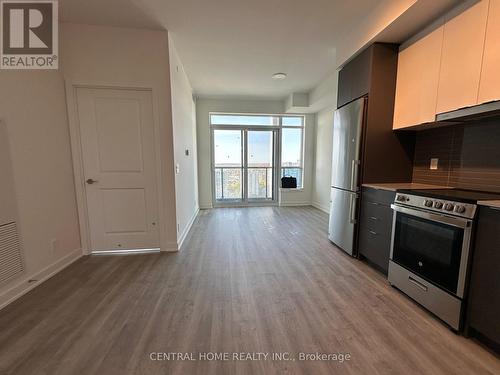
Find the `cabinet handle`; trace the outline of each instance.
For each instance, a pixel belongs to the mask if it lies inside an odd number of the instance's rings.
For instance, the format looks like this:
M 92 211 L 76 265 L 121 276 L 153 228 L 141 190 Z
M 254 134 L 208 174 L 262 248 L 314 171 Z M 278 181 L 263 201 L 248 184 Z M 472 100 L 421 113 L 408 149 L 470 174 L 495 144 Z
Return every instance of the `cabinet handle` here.
M 370 204 L 378 206 L 379 204 L 375 202 L 369 202 Z
M 380 220 L 376 217 L 371 216 L 371 217 L 368 218 L 375 221 L 376 221 Z
M 377 235 L 379 234 L 371 230 L 369 230 L 369 233 L 373 235 Z

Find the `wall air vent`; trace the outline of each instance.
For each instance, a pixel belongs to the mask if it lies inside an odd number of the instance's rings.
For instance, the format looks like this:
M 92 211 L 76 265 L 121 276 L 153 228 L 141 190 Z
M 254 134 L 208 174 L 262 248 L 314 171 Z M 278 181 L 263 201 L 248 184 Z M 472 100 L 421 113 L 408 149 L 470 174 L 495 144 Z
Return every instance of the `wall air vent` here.
M 12 222 L 0 226 L 0 284 L 20 275 L 24 271 L 19 238 L 16 222 Z

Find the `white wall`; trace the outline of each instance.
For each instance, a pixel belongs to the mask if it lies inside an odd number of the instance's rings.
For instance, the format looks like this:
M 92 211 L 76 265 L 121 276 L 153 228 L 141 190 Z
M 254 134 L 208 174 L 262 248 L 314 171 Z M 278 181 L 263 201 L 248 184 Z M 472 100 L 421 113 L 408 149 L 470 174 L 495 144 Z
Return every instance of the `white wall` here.
M 171 250 L 177 249 L 174 165 L 168 36 L 167 32 L 71 24 L 61 24 L 60 29 L 60 69 L 56 71 L 2 71 L 0 75 L 0 120 L 5 126 L 11 153 L 13 176 L 18 209 L 19 225 L 26 271 L 22 276 L 0 287 L 0 307 L 27 290 L 35 286 L 52 274 L 82 255 L 71 154 L 64 79 L 71 83 L 152 88 L 159 128 L 162 195 L 161 205 L 163 226 L 162 241 Z M 174 101 L 178 116 L 183 118 L 186 110 L 190 111 L 191 120 L 194 116 L 192 103 Z M 190 135 L 194 150 L 193 125 L 191 121 Z M 178 89 L 184 92 L 183 101 L 187 98 L 185 87 Z M 182 135 L 183 143 L 190 142 Z M 27 283 L 30 278 L 38 281 Z M 197 168 L 192 167 L 192 176 Z
M 312 90 L 310 95 L 316 104 L 321 105 L 321 109 L 316 115 L 316 122 L 314 166 L 314 173 L 312 199 L 312 205 L 326 212 L 329 212 L 330 202 L 331 171 L 332 157 L 333 114 L 337 104 L 338 76 L 338 72 L 336 71 L 323 80 L 322 83 Z
M 159 125 L 158 137 L 160 150 L 161 186 L 160 193 L 160 219 L 163 223 L 160 242 L 164 250 L 177 250 L 174 161 L 169 63 L 168 34 L 164 31 L 97 26 L 62 23 L 60 27 L 61 68 L 65 79 L 70 83 L 111 86 L 151 88 L 156 109 L 155 117 Z M 68 96 L 68 101 L 73 101 L 72 97 Z
M 254 100 L 232 99 L 198 99 L 196 104 L 197 126 L 198 162 L 199 194 L 199 200 L 200 208 L 212 208 L 211 146 L 210 141 L 210 133 L 209 112 L 248 113 L 279 114 L 284 113 L 285 106 L 283 101 L 277 100 Z M 314 140 L 315 116 L 308 114 L 306 117 L 306 124 L 304 152 L 304 190 L 286 193 L 286 200 L 285 204 L 311 204 L 312 186 L 314 158 Z
M 0 119 L 5 124 L 11 151 L 12 166 L 19 218 L 19 228 L 23 249 L 26 272 L 21 277 L 1 286 L 0 291 L 0 306 L 37 283 L 27 283 L 30 278 L 41 280 L 62 266 L 79 257 L 81 253 L 79 231 L 66 109 L 64 83 L 59 71 L 1 71 L 0 76 Z M 54 246 L 50 243 L 55 240 Z
M 193 91 L 181 61 L 176 50 L 172 39 L 169 37 L 170 76 L 171 84 L 172 108 L 172 119 L 174 143 L 174 161 L 178 168 L 175 177 L 176 205 L 176 211 L 178 230 L 178 247 L 180 248 L 199 210 L 198 199 L 198 182 L 196 136 L 196 112 L 195 103 L 193 99 Z M 187 150 L 189 155 L 185 155 Z
M 334 109 L 325 109 L 316 114 L 315 153 L 315 168 L 313 188 L 312 199 L 312 204 L 316 207 L 326 212 L 329 212 L 330 202 L 331 169 L 332 161 L 333 110 Z

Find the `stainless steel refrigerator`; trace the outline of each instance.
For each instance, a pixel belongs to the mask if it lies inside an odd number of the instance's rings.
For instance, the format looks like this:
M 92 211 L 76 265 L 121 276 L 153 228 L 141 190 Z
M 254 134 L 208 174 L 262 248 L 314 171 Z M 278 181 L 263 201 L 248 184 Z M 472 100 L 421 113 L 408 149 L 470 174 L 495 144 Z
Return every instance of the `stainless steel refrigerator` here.
M 331 199 L 329 225 L 329 239 L 340 248 L 351 255 L 356 255 L 354 247 L 355 239 L 356 215 L 360 189 L 359 182 L 359 175 L 361 160 L 362 139 L 366 98 L 361 98 L 336 110 L 334 114 L 333 135 L 332 171 L 331 186 Z

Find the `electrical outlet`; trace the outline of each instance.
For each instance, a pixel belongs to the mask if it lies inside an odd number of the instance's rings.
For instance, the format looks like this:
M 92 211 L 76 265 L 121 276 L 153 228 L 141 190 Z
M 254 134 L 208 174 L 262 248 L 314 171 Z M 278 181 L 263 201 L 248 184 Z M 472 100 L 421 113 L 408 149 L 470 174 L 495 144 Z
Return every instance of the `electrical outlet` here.
M 430 168 L 428 169 L 432 170 L 436 170 L 438 169 L 438 165 L 439 159 L 437 158 L 431 158 L 430 164 Z

